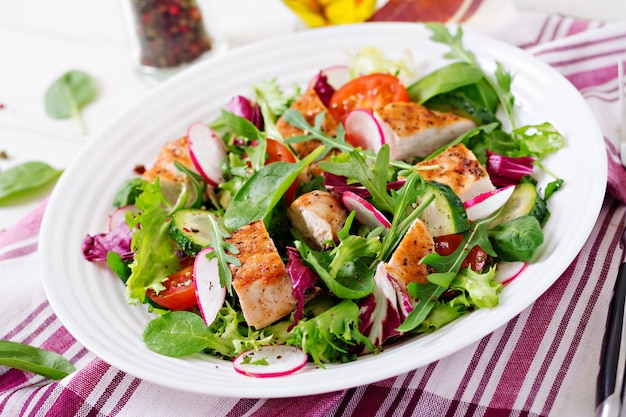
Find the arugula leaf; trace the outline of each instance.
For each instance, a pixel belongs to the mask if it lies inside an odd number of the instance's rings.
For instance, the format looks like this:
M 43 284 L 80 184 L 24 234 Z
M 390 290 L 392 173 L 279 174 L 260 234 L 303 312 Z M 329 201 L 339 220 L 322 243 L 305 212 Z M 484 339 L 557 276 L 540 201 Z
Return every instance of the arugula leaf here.
M 56 180 L 60 176 L 63 171 L 55 169 L 43 162 L 32 161 L 20 164 L 1 172 L 0 173 L 0 202 L 5 202 L 13 198 L 26 195 L 37 191 Z
M 75 119 L 79 126 L 81 133 L 85 132 L 84 124 L 80 115 L 80 109 L 93 100 L 97 93 L 97 89 L 95 81 L 88 73 L 78 70 L 73 70 L 65 73 L 55 80 L 46 91 L 44 98 L 45 110 L 49 116 L 58 119 L 71 118 Z
M 395 211 L 395 202 L 389 194 L 387 190 L 387 178 L 390 156 L 390 150 L 389 145 L 385 144 L 381 148 L 376 156 L 375 164 L 371 169 L 362 154 L 358 151 L 354 150 L 349 150 L 348 155 L 349 159 L 344 162 L 337 162 L 321 161 L 317 164 L 325 171 L 337 175 L 351 178 L 365 186 L 372 196 L 374 205 L 380 209 L 392 213 Z
M 438 276 L 438 284 L 431 283 L 423 284 L 409 283 L 407 287 L 409 292 L 418 302 L 414 308 L 409 314 L 405 320 L 397 329 L 400 332 L 408 332 L 416 328 L 423 322 L 433 309 L 437 300 L 447 289 L 457 273 L 452 272 L 448 272 Z
M 397 192 L 393 192 L 392 198 L 394 203 L 393 219 L 391 225 L 383 239 L 379 260 L 387 260 L 396 246 L 406 233 L 415 220 L 422 212 L 434 199 L 434 194 L 427 199 L 418 206 L 414 207 L 418 197 L 424 193 L 425 189 L 423 178 L 416 172 L 411 172 L 406 179 L 404 184 Z
M 464 47 L 462 40 L 463 30 L 459 25 L 454 36 L 445 25 L 437 22 L 430 22 L 425 24 L 428 29 L 433 33 L 430 39 L 449 46 L 451 50 L 444 54 L 444 58 L 453 59 L 458 59 L 469 64 L 482 71 L 486 80 L 496 93 L 512 129 L 516 127 L 517 123 L 515 119 L 514 110 L 514 97 L 511 93 L 510 88 L 512 78 L 511 74 L 506 71 L 503 66 L 497 63 L 497 69 L 495 73 L 495 80 L 487 75 L 482 69 L 475 55 Z
M 309 165 L 325 150 L 323 146 L 317 148 L 299 163 L 277 162 L 264 166 L 253 174 L 243 186 L 239 189 L 232 202 L 224 214 L 223 221 L 226 230 L 232 231 L 252 222 L 265 219 L 300 173 Z
M 197 173 L 188 168 L 177 161 L 174 161 L 174 165 L 177 170 L 179 174 L 181 173 L 187 176 L 189 180 L 194 187 L 194 191 L 195 198 L 194 202 L 189 205 L 190 208 L 199 208 L 204 204 L 203 198 L 207 185 L 204 179 Z
M 75 371 L 75 367 L 66 359 L 55 352 L 16 342 L 4 340 L 0 340 L 0 365 L 2 365 L 34 373 L 51 379 L 58 380 L 63 378 Z
M 167 276 L 181 268 L 178 257 L 169 237 L 169 214 L 166 208 L 171 206 L 163 194 L 157 177 L 153 183 L 145 182 L 142 186 L 143 191 L 136 199 L 137 212 L 129 211 L 126 215 L 126 221 L 133 233 L 131 244 L 131 250 L 135 251 L 134 261 L 130 264 L 131 274 L 128 279 L 125 294 L 128 303 L 144 302 L 147 288 L 158 292 L 165 287 L 160 283 L 165 280 Z
M 232 295 L 232 273 L 228 265 L 241 266 L 239 259 L 227 253 L 238 254 L 239 252 L 237 247 L 224 240 L 231 236 L 222 230 L 218 221 L 212 214 L 207 213 L 209 221 L 209 231 L 212 250 L 207 255 L 207 259 L 217 259 L 218 265 L 218 271 L 220 279 L 220 285 L 228 290 L 228 294 Z

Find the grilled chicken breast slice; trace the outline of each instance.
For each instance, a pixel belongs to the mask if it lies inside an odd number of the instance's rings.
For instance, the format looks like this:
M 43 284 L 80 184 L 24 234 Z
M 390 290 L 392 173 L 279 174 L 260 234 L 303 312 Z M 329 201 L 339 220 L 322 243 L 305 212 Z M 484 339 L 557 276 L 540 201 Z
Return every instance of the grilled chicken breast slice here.
M 406 288 L 407 285 L 412 282 L 423 284 L 428 283 L 427 276 L 431 271 L 429 266 L 420 263 L 421 259 L 435 250 L 435 246 L 433 238 L 426 224 L 421 219 L 416 219 L 412 224 L 385 266 L 387 273 Z
M 390 145 L 391 159 L 410 160 L 415 157 L 426 157 L 437 149 L 449 143 L 454 139 L 475 127 L 475 122 L 452 113 L 432 111 L 417 103 L 411 102 L 395 102 L 375 110 L 374 115 L 383 130 L 385 141 Z
M 193 194 L 192 199 L 195 194 L 195 189 L 186 175 L 178 172 L 174 164 L 177 162 L 193 171 L 196 171 L 191 158 L 187 142 L 187 138 L 184 136 L 173 141 L 166 143 L 161 149 L 153 165 L 142 174 L 142 179 L 152 183 L 158 176 L 160 186 L 165 197 L 172 203 L 176 201 L 182 189 L 183 185 L 187 186 L 189 191 Z
M 444 151 L 433 158 L 416 164 L 419 166 L 428 166 L 437 165 L 441 168 L 419 171 L 425 180 L 438 182 L 449 185 L 463 202 L 468 200 L 478 195 L 495 189 L 485 167 L 479 162 L 472 151 L 467 148 L 464 144 L 458 144 L 448 148 Z
M 297 100 L 289 108 L 295 109 L 303 115 L 305 119 L 310 125 L 314 125 L 316 116 L 324 111 L 324 118 L 321 127 L 325 134 L 332 137 L 336 136 L 337 127 L 337 123 L 332 117 L 324 104 L 313 89 L 309 89 Z M 285 139 L 291 137 L 306 134 L 302 130 L 293 126 L 280 117 L 277 122 L 277 128 Z M 307 155 L 320 145 L 320 141 L 315 140 L 291 144 L 292 148 L 301 158 Z
M 256 221 L 243 227 L 232 233 L 228 241 L 239 249 L 239 253 L 235 255 L 240 262 L 240 266 L 230 266 L 233 277 L 232 285 L 239 299 L 243 314 L 248 324 L 258 329 L 263 328 L 271 324 L 289 314 L 296 308 L 297 302 L 293 295 L 291 279 L 277 250 L 262 221 Z
M 287 216 L 293 227 L 297 229 L 302 235 L 306 243 L 315 250 L 322 250 L 328 247 L 326 242 L 331 241 L 338 242 L 337 234 L 344 225 L 347 217 L 347 211 L 342 205 L 338 199 L 328 192 L 316 190 L 302 195 L 292 202 L 287 210 Z

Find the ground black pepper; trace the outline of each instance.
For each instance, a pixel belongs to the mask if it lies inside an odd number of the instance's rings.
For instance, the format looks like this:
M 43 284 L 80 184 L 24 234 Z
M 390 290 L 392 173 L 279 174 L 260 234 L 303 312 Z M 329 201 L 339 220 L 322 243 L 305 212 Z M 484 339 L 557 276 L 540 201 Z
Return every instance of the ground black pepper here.
M 204 25 L 202 14 L 195 0 L 129 0 L 131 4 L 131 9 L 135 22 L 135 27 L 140 49 L 140 63 L 145 66 L 159 68 L 170 68 L 191 62 L 212 48 L 212 42 Z

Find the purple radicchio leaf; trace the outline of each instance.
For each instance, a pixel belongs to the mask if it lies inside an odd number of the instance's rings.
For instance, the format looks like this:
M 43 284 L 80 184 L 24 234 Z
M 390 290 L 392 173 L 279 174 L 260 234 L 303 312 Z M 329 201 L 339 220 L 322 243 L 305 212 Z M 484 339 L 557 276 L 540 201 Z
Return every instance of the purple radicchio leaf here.
M 410 297 L 393 278 L 388 275 L 385 268 L 385 264 L 381 262 L 378 266 L 374 277 L 375 287 L 374 291 L 359 303 L 360 313 L 360 317 L 359 330 L 372 341 L 375 346 L 382 346 L 387 339 L 403 334 L 396 330 L 404 321 L 409 313 L 413 310 L 413 305 Z
M 530 156 L 516 157 L 512 157 L 494 153 L 487 151 L 487 163 L 486 165 L 487 171 L 491 178 L 493 184 L 498 187 L 518 184 L 523 177 L 532 174 L 533 170 L 533 163 L 536 159 Z
M 297 307 L 294 316 L 294 320 L 288 330 L 291 330 L 297 323 L 302 316 L 305 299 L 305 293 L 307 289 L 312 288 L 319 278 L 312 270 L 305 265 L 297 249 L 293 247 L 287 247 L 288 257 L 286 268 L 291 278 L 292 284 L 292 290 L 294 297 L 297 301 Z
M 109 251 L 113 251 L 120 255 L 123 260 L 131 260 L 135 254 L 131 250 L 131 243 L 132 235 L 127 223 L 121 222 L 107 233 L 102 233 L 91 236 L 87 235 L 83 241 L 82 248 L 84 258 L 89 261 L 106 261 L 106 256 Z
M 350 191 L 364 198 L 368 198 L 371 197 L 371 193 L 362 185 L 357 183 L 348 185 L 346 177 L 339 176 L 326 172 L 323 173 L 324 179 L 324 185 L 327 191 L 342 194 L 347 191 Z M 404 184 L 406 180 L 399 180 L 397 181 L 390 182 L 386 185 L 388 190 L 399 190 Z
M 327 76 L 320 71 L 317 77 L 317 79 L 313 87 L 314 90 L 324 105 L 328 107 L 330 102 L 331 98 L 335 91 L 335 89 L 329 84 Z
M 232 98 L 230 102 L 225 107 L 226 110 L 238 116 L 245 118 L 256 126 L 260 130 L 262 130 L 264 126 L 262 115 L 258 105 L 245 97 L 239 95 Z

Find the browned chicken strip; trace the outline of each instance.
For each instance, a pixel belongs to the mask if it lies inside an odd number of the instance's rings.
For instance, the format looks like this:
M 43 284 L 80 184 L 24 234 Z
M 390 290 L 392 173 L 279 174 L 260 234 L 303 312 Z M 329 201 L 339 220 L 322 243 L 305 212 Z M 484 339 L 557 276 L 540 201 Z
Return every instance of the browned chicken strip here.
M 161 149 L 153 165 L 142 174 L 142 178 L 147 181 L 152 182 L 158 177 L 160 186 L 165 197 L 171 202 L 175 202 L 179 195 L 184 184 L 186 184 L 190 192 L 194 194 L 195 190 L 191 185 L 186 175 L 178 173 L 174 163 L 177 162 L 195 172 L 195 168 L 191 159 L 186 137 L 184 136 L 166 144 Z
M 427 276 L 431 271 L 427 265 L 419 263 L 422 258 L 434 251 L 434 240 L 425 223 L 421 219 L 416 219 L 410 227 L 393 254 L 389 262 L 385 265 L 387 273 L 400 283 L 406 287 L 410 282 L 422 284 L 428 283 Z
M 493 190 L 495 188 L 485 168 L 476 158 L 472 151 L 467 148 L 464 144 L 458 144 L 448 148 L 443 152 L 431 159 L 417 164 L 419 166 L 439 165 L 442 168 L 419 171 L 425 180 L 434 181 L 449 185 L 462 201 L 466 201 L 482 193 Z
M 295 309 L 297 302 L 293 295 L 291 279 L 277 250 L 262 221 L 256 221 L 232 233 L 228 241 L 239 249 L 239 254 L 234 255 L 240 260 L 241 266 L 231 266 L 233 277 L 233 287 L 239 299 L 243 314 L 248 324 L 258 329 L 265 327 L 289 314 Z
M 292 202 L 287 211 L 287 216 L 293 227 L 301 233 L 306 243 L 314 249 L 319 250 L 327 248 L 327 242 L 332 241 L 337 242 L 337 234 L 344 225 L 347 217 L 347 211 L 336 197 L 325 191 L 316 190 L 302 195 Z
M 432 111 L 417 103 L 411 102 L 398 102 L 389 104 L 376 110 L 374 114 L 382 127 L 386 142 L 390 145 L 391 159 L 410 160 L 415 157 L 426 157 L 437 149 L 448 144 L 454 139 L 475 127 L 475 122 L 451 113 Z

